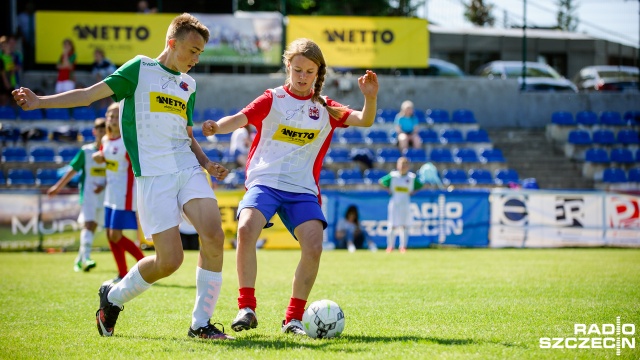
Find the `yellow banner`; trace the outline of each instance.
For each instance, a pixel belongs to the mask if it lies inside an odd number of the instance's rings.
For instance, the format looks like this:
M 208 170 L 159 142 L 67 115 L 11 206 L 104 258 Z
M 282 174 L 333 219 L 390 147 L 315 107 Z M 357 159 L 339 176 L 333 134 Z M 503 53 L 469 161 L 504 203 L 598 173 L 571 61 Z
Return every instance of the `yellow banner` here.
M 96 48 L 102 48 L 106 52 L 106 57 L 116 64 L 120 65 L 139 54 L 143 54 L 153 57 L 159 55 L 164 48 L 167 29 L 172 20 L 178 14 L 149 14 L 127 13 L 38 11 L 35 15 L 36 62 L 40 64 L 54 64 L 58 62 L 62 51 L 62 41 L 67 38 L 73 41 L 77 58 L 77 64 L 90 65 L 94 60 L 93 53 Z
M 382 67 L 403 68 L 422 68 L 427 67 L 429 42 L 427 27 L 427 21 L 423 19 L 391 17 L 342 17 L 320 16 L 288 16 L 287 39 L 288 43 L 298 38 L 308 38 L 314 41 L 320 46 L 328 66 L 335 67 L 378 68 Z

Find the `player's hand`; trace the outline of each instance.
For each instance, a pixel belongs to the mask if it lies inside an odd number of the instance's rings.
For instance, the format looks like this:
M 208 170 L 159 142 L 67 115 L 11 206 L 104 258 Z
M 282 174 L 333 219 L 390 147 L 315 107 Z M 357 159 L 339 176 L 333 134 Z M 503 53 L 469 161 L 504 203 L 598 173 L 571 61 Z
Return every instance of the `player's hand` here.
M 94 188 L 93 192 L 96 194 L 98 194 L 100 193 L 104 190 L 105 186 L 106 185 L 98 184 L 94 184 Z
M 230 171 L 220 164 L 209 161 L 206 165 L 205 167 L 208 173 L 219 181 L 221 181 L 225 179 L 228 175 Z
M 40 101 L 39 97 L 28 88 L 21 87 L 12 91 L 12 95 L 18 106 L 19 106 L 24 110 L 31 110 L 39 108 Z
M 58 194 L 59 190 L 60 190 L 59 187 L 55 186 L 53 186 L 46 190 L 48 191 L 46 192 L 49 197 L 52 197 Z
M 361 91 L 365 97 L 376 97 L 378 92 L 379 87 L 377 75 L 373 71 L 367 70 L 365 74 L 358 78 L 358 85 Z
M 214 135 L 219 132 L 219 127 L 217 123 L 212 120 L 208 120 L 203 123 L 202 128 L 202 129 L 204 136 L 209 136 Z
M 97 151 L 92 154 L 92 157 L 95 162 L 99 164 L 101 164 L 105 162 L 105 159 L 103 154 L 101 151 Z

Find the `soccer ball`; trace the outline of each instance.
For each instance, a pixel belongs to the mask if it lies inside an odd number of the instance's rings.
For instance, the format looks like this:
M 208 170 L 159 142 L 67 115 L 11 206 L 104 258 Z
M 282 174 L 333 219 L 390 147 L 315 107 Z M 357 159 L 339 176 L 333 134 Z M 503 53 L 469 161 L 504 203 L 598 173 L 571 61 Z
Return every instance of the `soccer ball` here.
M 344 329 L 345 323 L 344 313 L 337 303 L 327 299 L 316 301 L 310 304 L 303 315 L 302 321 L 305 331 L 310 338 L 330 338 L 340 336 Z

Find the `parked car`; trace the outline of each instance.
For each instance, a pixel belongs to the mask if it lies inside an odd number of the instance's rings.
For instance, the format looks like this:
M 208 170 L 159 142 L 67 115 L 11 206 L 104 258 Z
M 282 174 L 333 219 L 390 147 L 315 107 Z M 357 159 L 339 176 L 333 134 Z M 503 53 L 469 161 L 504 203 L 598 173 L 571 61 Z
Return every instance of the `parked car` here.
M 570 81 L 562 76 L 550 66 L 546 64 L 534 62 L 526 62 L 525 91 L 565 91 L 578 92 L 577 87 Z M 518 83 L 522 85 L 522 73 L 523 63 L 519 61 L 493 61 L 478 68 L 475 72 L 476 75 L 493 79 L 518 79 Z
M 624 66 L 590 66 L 582 68 L 574 77 L 573 81 L 580 91 L 633 91 L 638 90 L 639 72 L 638 67 Z
M 443 77 L 460 78 L 465 76 L 464 72 L 455 64 L 440 59 L 430 58 L 428 61 L 428 66 L 423 74 L 421 69 L 416 71 L 416 75 L 436 76 Z

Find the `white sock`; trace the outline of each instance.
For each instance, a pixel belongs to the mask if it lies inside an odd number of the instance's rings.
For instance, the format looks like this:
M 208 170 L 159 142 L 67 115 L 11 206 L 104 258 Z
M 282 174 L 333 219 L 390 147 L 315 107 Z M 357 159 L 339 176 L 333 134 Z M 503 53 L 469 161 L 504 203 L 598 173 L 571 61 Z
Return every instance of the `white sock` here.
M 402 248 L 406 248 L 407 244 L 407 232 L 405 227 L 403 226 L 402 225 L 399 229 L 399 247 Z
M 108 300 L 114 305 L 121 307 L 126 303 L 142 293 L 151 287 L 151 284 L 147 283 L 142 277 L 138 268 L 138 264 L 135 264 L 121 281 L 112 288 L 108 295 Z
M 91 250 L 94 239 L 94 233 L 86 229 L 82 229 L 80 236 L 80 249 L 79 253 L 82 257 L 80 258 L 84 261 L 90 259 Z
M 395 242 L 395 228 L 389 228 L 387 236 L 387 248 L 394 248 Z
M 197 267 L 196 272 L 196 286 L 197 290 L 195 303 L 192 315 L 192 320 L 191 329 L 197 329 L 207 325 L 213 314 L 220 293 L 222 282 L 222 272 L 213 272 Z

